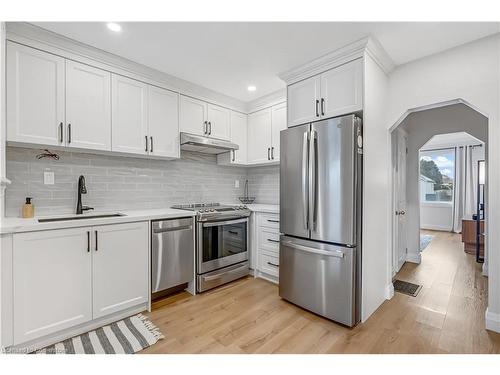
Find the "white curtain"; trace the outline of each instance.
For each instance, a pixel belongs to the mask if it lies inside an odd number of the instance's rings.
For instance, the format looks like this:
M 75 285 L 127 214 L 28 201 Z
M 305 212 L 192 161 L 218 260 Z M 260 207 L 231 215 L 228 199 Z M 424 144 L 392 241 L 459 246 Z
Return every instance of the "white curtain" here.
M 477 162 L 484 159 L 484 147 L 478 146 L 462 146 L 456 148 L 455 173 L 455 195 L 453 217 L 453 231 L 459 233 L 462 231 L 462 218 L 470 219 L 476 212 L 478 170 Z

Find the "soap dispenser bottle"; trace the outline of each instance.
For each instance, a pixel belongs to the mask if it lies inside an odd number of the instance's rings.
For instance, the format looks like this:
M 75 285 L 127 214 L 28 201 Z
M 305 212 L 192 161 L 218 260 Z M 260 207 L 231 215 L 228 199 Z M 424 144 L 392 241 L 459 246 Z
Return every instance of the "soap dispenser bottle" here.
M 22 217 L 25 218 L 33 218 L 34 216 L 34 207 L 31 201 L 32 201 L 32 198 L 30 197 L 26 197 L 26 201 L 22 208 Z

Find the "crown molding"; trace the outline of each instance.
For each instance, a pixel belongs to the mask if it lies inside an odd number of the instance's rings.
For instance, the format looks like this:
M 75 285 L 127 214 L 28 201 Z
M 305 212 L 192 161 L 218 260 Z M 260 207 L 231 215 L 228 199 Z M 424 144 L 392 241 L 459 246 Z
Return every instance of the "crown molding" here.
M 105 70 L 126 76 L 188 96 L 203 100 L 207 102 L 245 113 L 246 103 L 204 87 L 127 59 L 122 57 L 85 44 L 64 36 L 25 22 L 7 22 L 7 39 L 14 42 L 38 49 Z
M 250 114 L 251 113 L 270 107 L 287 101 L 287 95 L 286 88 L 282 89 L 274 92 L 261 97 L 247 103 L 246 111 Z
M 334 51 L 328 53 L 304 64 L 280 74 L 279 77 L 289 85 L 321 73 L 360 58 L 363 58 L 365 53 L 369 54 L 387 75 L 394 69 L 395 65 L 390 57 L 385 51 L 378 41 L 371 37 L 366 37 L 349 44 Z

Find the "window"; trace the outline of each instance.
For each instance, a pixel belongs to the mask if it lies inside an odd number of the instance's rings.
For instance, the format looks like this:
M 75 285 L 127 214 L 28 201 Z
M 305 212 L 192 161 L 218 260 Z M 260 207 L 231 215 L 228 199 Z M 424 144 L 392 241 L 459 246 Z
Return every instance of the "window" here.
M 451 203 L 453 201 L 455 168 L 455 149 L 443 149 L 439 150 L 420 151 L 420 175 L 419 179 L 420 193 L 420 202 L 447 202 Z

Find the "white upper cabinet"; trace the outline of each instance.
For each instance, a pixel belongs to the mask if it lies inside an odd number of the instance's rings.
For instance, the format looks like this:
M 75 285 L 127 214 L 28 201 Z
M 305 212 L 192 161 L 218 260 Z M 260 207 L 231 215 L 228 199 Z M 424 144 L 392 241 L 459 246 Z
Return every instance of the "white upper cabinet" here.
M 93 315 L 94 319 L 148 302 L 148 222 L 130 223 L 92 227 L 93 290 Z
M 363 81 L 363 66 L 362 59 L 358 59 L 327 71 L 323 73 L 288 86 L 288 127 L 316 121 L 322 119 L 339 116 L 362 110 L 363 105 L 362 101 Z
M 288 94 L 287 102 L 288 104 L 288 125 L 289 127 L 315 121 L 319 119 L 320 83 L 320 76 L 315 76 L 296 83 L 289 86 L 287 90 Z
M 98 150 L 111 150 L 111 74 L 106 71 L 68 60 L 66 60 L 66 145 L 73 147 Z
M 207 103 L 193 98 L 182 95 L 180 95 L 180 102 L 179 127 L 181 132 L 183 132 L 200 135 L 205 135 L 208 133 L 207 116 Z
M 207 104 L 208 126 L 208 136 L 214 138 L 229 140 L 230 138 L 230 122 L 231 110 L 212 104 Z
M 65 62 L 63 58 L 34 49 L 13 43 L 7 41 L 6 61 L 6 76 L 7 106 L 6 110 L 7 120 L 7 141 L 51 145 L 60 145 L 64 142 L 62 133 L 65 122 Z
M 247 161 L 247 116 L 248 115 L 232 111 L 231 112 L 231 142 L 239 145 L 239 149 L 232 152 L 231 158 L 231 162 L 238 164 L 245 164 Z
M 92 305 L 91 258 L 89 229 L 83 228 L 68 229 L 22 233 L 13 235 L 13 284 L 14 304 L 13 308 L 14 318 L 14 345 L 31 340 L 90 321 L 92 317 Z
M 271 121 L 272 125 L 271 146 L 271 161 L 280 161 L 280 132 L 287 128 L 287 124 L 286 120 L 287 116 L 287 103 L 282 103 L 277 105 L 276 105 L 271 108 L 272 115 L 272 119 Z
M 149 150 L 148 123 L 147 106 L 148 85 L 138 81 L 118 75 L 112 74 L 112 151 L 140 154 L 148 154 Z
M 148 112 L 149 138 L 150 136 L 149 150 L 151 155 L 166 157 L 179 158 L 179 144 L 180 140 L 179 133 L 179 95 L 174 92 L 153 86 L 149 86 L 149 93 L 148 102 L 149 108 Z
M 320 105 L 321 115 L 324 119 L 350 113 L 357 111 L 362 110 L 362 94 L 363 79 L 362 60 L 359 59 L 325 72 L 321 74 L 321 101 Z
M 265 163 L 270 160 L 272 129 L 272 115 L 271 108 L 252 113 L 248 117 L 248 146 L 247 155 L 249 164 Z

